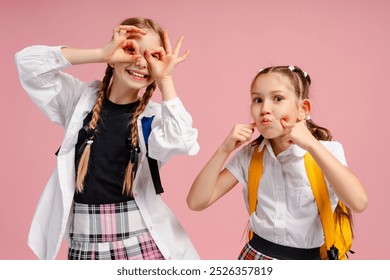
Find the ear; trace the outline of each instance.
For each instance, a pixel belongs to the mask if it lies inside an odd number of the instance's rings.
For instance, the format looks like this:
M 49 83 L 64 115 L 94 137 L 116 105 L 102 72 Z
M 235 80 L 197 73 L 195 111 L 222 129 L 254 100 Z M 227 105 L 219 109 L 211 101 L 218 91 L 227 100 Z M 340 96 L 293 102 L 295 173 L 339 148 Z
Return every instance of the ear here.
M 303 99 L 300 105 L 299 112 L 299 117 L 298 117 L 300 121 L 304 120 L 310 115 L 311 109 L 311 103 L 309 99 Z

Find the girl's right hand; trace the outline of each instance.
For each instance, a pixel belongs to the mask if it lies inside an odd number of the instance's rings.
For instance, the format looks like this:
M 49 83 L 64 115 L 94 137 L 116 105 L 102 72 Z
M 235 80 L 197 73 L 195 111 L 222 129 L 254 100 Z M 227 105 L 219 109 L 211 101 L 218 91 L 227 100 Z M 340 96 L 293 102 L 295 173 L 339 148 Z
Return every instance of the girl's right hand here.
M 309 150 L 310 146 L 312 146 L 314 142 L 318 142 L 317 141 L 307 127 L 306 122 L 305 120 L 299 120 L 298 119 L 296 123 L 288 123 L 285 119 L 281 119 L 281 121 L 280 122 L 285 131 L 285 141 L 290 144 L 295 144 L 302 148 L 302 149 Z
M 132 36 L 137 35 L 143 36 L 147 33 L 145 31 L 134 26 L 126 25 L 121 25 L 114 28 L 112 40 L 104 47 L 100 49 L 103 61 L 109 63 L 126 62 L 130 62 L 135 60 L 140 57 L 138 45 L 136 43 L 134 39 L 128 39 Z
M 225 152 L 230 153 L 239 147 L 244 143 L 250 140 L 251 140 L 253 134 L 256 127 L 255 123 L 250 123 L 252 124 L 237 124 L 233 127 L 231 131 L 222 144 L 221 147 Z

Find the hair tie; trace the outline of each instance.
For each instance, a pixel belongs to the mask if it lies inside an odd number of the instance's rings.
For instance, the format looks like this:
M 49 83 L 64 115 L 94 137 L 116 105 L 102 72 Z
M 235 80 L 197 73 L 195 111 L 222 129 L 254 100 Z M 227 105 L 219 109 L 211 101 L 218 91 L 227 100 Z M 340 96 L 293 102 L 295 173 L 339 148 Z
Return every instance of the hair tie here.
M 296 66 L 290 65 L 288 67 L 291 72 L 296 71 L 294 70 L 298 70 L 294 67 Z M 300 71 L 305 78 L 307 78 L 308 74 L 307 72 L 300 70 L 302 71 Z
M 306 120 L 311 120 L 311 118 L 309 114 L 306 118 Z
M 86 130 L 87 134 L 86 139 L 89 140 L 93 140 L 94 136 L 95 130 L 94 128 L 89 128 L 89 126 Z M 85 127 L 84 128 L 85 130 Z
M 87 134 L 88 138 L 87 136 L 86 138 L 80 147 L 77 152 L 80 156 L 80 158 L 83 153 L 86 146 L 87 145 L 92 145 L 92 144 L 94 141 L 94 136 L 93 132 L 90 131 L 93 130 L 94 132 L 94 129 L 90 129 L 88 132 L 89 136 Z

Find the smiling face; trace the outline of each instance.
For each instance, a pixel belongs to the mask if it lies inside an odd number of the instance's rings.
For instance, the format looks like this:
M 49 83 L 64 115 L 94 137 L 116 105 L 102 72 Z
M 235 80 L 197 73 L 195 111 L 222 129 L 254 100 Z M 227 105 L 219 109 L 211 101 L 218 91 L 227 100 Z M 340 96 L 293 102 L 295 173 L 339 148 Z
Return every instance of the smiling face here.
M 260 133 L 267 139 L 276 139 L 284 136 L 284 129 L 280 122 L 282 118 L 289 123 L 294 123 L 301 118 L 301 102 L 296 95 L 295 90 L 289 79 L 278 73 L 266 73 L 258 76 L 252 85 L 251 92 L 251 114 Z
M 135 40 L 139 48 L 140 58 L 133 62 L 125 63 L 116 63 L 114 66 L 114 77 L 113 83 L 115 83 L 115 89 L 121 88 L 123 92 L 124 91 L 129 91 L 138 93 L 139 90 L 147 86 L 153 82 L 153 78 L 149 69 L 148 64 L 144 56 L 146 48 L 152 50 L 161 47 L 162 45 L 160 37 L 155 31 L 148 29 L 143 29 L 148 33 L 145 35 L 134 35 L 131 39 Z M 131 53 L 135 51 L 132 49 L 128 49 L 124 51 Z

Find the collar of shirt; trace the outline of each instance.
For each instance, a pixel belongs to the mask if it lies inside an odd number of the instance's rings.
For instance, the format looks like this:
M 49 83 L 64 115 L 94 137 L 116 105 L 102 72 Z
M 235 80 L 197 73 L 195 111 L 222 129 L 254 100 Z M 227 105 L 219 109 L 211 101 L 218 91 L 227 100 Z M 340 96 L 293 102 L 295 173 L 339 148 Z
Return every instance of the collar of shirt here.
M 258 149 L 258 151 L 261 151 L 264 147 L 264 145 L 267 149 L 272 158 L 276 159 L 280 159 L 286 157 L 288 157 L 292 155 L 296 157 L 302 157 L 308 152 L 297 145 L 295 144 L 290 145 L 286 150 L 282 152 L 276 157 L 273 151 L 272 146 L 269 140 L 270 139 L 264 139 L 260 145 Z

